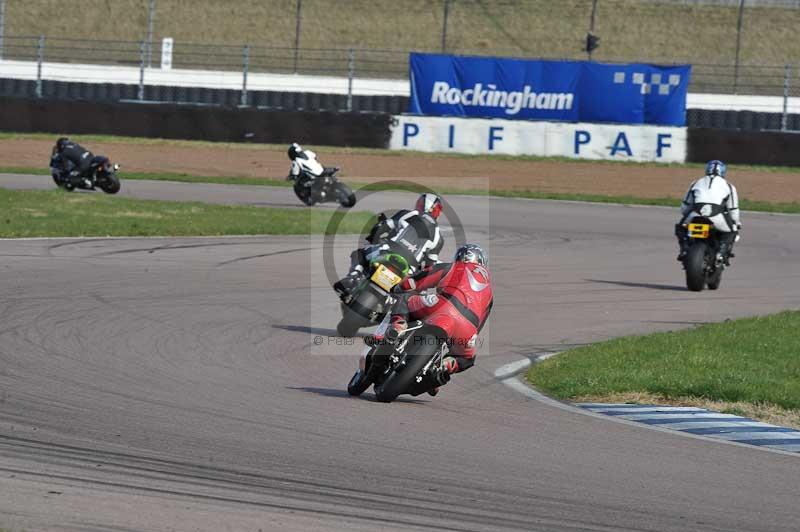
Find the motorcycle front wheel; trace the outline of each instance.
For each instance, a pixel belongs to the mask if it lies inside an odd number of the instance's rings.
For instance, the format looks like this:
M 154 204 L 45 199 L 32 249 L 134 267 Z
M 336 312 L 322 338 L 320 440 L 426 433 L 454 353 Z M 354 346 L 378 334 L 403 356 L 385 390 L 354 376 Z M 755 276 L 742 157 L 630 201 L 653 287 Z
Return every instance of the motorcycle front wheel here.
M 341 206 L 347 208 L 353 207 L 356 203 L 356 197 L 352 190 L 351 190 L 349 186 L 340 182 L 336 184 L 336 192 L 338 200 Z
M 347 388 L 348 394 L 352 396 L 360 396 L 363 392 L 367 390 L 372 383 L 372 379 L 370 379 L 368 371 L 358 369 L 349 382 Z
M 119 192 L 121 188 L 121 183 L 118 177 L 113 174 L 108 174 L 103 180 L 98 183 L 99 187 L 106 193 L 111 194 L 115 194 Z
M 380 402 L 393 402 L 400 394 L 409 393 L 417 376 L 436 353 L 439 348 L 439 341 L 434 335 L 421 335 L 408 342 L 407 346 L 410 351 L 406 356 L 405 363 L 396 369 L 380 384 L 375 386 L 375 397 Z

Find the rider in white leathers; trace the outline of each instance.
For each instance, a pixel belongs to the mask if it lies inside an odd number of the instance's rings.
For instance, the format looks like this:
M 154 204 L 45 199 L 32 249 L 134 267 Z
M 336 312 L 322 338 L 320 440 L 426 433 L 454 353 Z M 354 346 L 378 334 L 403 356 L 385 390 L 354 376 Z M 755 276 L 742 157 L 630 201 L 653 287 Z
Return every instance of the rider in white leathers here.
M 291 161 L 291 165 L 290 172 L 286 179 L 289 180 L 297 180 L 304 172 L 313 179 L 309 185 L 311 186 L 311 194 L 308 199 L 307 203 L 324 199 L 324 193 L 322 190 L 323 180 L 318 178 L 322 176 L 326 170 L 318 160 L 316 154 L 310 150 L 304 150 L 298 143 L 292 143 L 288 150 L 288 156 Z
M 720 253 L 725 263 L 729 265 L 729 258 L 734 256 L 732 252 L 733 243 L 738 240 L 738 234 L 741 227 L 738 194 L 735 186 L 725 179 L 726 171 L 726 165 L 718 160 L 712 160 L 706 164 L 705 176 L 699 179 L 692 184 L 682 202 L 681 207 L 682 217 L 675 227 L 675 231 L 680 247 L 679 261 L 684 259 L 688 251 L 687 229 L 684 224 L 699 216 L 703 216 L 709 219 L 720 233 Z

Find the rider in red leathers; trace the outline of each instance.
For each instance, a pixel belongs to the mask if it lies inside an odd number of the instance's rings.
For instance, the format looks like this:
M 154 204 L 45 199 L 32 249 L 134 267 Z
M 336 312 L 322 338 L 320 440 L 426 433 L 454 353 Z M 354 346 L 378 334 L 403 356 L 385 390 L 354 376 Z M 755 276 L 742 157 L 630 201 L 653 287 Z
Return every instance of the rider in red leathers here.
M 394 331 L 398 334 L 407 328 L 406 318 L 413 320 L 422 320 L 427 324 L 437 326 L 447 334 L 449 353 L 443 360 L 441 373 L 438 377 L 439 384 L 446 384 L 451 374 L 463 371 L 474 365 L 478 335 L 490 313 L 493 302 L 493 296 L 485 252 L 478 245 L 468 244 L 457 249 L 453 264 L 439 264 L 405 281 L 402 288 L 415 291 L 401 300 L 395 310 L 391 322 Z M 425 294 L 418 293 L 435 287 L 435 293 Z M 434 396 L 439 388 L 435 388 L 429 392 Z

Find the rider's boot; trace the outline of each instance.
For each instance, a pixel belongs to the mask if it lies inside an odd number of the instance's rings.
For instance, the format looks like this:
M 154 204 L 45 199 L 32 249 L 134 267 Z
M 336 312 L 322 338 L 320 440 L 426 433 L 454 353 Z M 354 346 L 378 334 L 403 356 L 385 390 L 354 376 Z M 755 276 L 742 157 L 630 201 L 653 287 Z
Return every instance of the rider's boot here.
M 688 236 L 686 228 L 681 224 L 676 224 L 675 229 L 675 234 L 677 238 L 680 250 L 676 260 L 683 261 L 688 254 L 689 244 Z
M 681 242 L 681 246 L 679 251 L 679 255 L 677 257 L 677 261 L 682 262 L 686 257 L 688 253 L 688 247 L 685 243 Z
M 316 177 L 313 182 L 311 186 L 311 194 L 314 198 L 316 202 L 320 203 L 325 201 L 327 195 L 324 189 L 325 179 L 321 177 Z
M 84 180 L 80 175 L 80 174 L 77 170 L 73 170 L 67 174 L 65 181 L 73 188 L 77 188 L 81 187 L 85 185 Z
M 730 266 L 730 258 L 735 256 L 732 252 L 732 244 L 725 242 L 720 242 L 720 253 L 722 260 L 726 266 Z
M 363 278 L 363 267 L 360 265 L 356 265 L 356 267 L 348 273 L 348 275 L 335 283 L 334 282 L 333 289 L 341 296 L 349 295 L 352 290 L 358 285 Z
M 447 356 L 442 359 L 442 363 L 440 371 L 435 377 L 435 378 L 439 385 L 433 389 L 438 391 L 438 387 L 447 384 L 450 379 L 450 375 L 458 370 L 458 362 L 453 356 Z M 430 395 L 436 395 L 434 393 Z

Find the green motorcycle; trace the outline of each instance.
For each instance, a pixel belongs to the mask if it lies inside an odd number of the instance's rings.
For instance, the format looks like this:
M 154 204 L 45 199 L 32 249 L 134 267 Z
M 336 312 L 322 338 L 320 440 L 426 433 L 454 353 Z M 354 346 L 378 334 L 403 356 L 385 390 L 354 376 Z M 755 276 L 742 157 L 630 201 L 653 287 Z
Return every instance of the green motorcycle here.
M 344 337 L 353 337 L 359 329 L 380 323 L 396 300 L 393 294 L 414 268 L 409 262 L 407 258 L 393 250 L 395 243 L 389 243 L 386 250 L 369 262 L 369 269 L 361 282 L 347 295 L 343 297 L 341 302 L 342 318 L 337 326 L 338 333 Z

